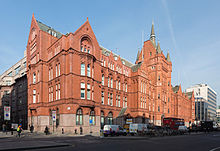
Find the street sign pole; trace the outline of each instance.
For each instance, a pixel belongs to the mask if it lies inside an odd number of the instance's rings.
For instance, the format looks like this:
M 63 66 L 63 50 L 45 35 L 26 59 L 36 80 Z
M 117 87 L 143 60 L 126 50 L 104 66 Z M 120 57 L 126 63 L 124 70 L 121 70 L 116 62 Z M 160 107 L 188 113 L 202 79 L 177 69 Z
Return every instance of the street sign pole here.
M 93 122 L 93 120 L 91 119 L 89 120 L 90 130 L 90 136 L 92 134 L 91 127 L 91 126 Z
M 52 115 L 53 127 L 53 134 L 54 132 L 54 124 L 56 121 L 56 111 L 54 111 L 56 110 L 52 111 Z

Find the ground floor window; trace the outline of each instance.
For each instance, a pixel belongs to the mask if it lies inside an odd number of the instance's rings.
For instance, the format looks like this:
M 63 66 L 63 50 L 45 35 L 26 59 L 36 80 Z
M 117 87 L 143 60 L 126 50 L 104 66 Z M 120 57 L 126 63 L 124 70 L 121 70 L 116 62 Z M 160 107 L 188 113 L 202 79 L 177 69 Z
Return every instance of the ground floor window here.
M 105 127 L 104 126 L 104 118 L 105 120 L 104 116 L 104 113 L 105 112 L 101 111 L 101 128 Z
M 89 118 L 90 122 L 90 125 L 95 125 L 95 111 L 91 111 L 90 114 Z
M 82 125 L 83 123 L 83 118 L 82 109 L 78 109 L 76 115 L 76 125 Z
M 49 123 L 51 126 L 53 122 L 52 119 L 53 121 L 52 116 L 52 110 L 49 110 L 50 114 L 49 119 Z
M 113 124 L 113 113 L 111 112 L 109 112 L 108 117 L 108 124 L 111 125 Z

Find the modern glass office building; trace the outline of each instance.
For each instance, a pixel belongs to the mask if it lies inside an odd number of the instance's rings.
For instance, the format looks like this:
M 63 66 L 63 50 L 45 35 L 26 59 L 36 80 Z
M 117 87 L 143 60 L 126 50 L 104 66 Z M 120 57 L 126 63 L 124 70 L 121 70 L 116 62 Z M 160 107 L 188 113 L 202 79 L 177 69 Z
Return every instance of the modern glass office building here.
M 186 89 L 187 92 L 191 92 L 194 91 L 195 100 L 195 104 L 197 101 L 197 104 L 195 108 L 196 116 L 198 119 L 199 120 L 216 120 L 216 110 L 217 106 L 216 104 L 217 98 L 217 94 L 209 85 L 205 84 L 198 84 Z M 207 108 L 207 113 L 205 112 L 205 108 Z M 205 117 L 206 115 L 207 117 L 206 119 Z M 199 109 L 200 106 L 200 111 Z M 204 114 L 204 118 L 203 117 Z M 198 118 L 199 117 L 201 118 Z

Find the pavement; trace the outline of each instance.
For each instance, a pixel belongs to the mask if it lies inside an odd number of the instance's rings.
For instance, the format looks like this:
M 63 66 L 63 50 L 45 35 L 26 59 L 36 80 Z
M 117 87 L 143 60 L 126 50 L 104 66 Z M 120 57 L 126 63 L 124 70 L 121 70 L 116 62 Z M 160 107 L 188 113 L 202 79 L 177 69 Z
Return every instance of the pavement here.
M 31 133 L 27 131 L 24 131 L 20 138 L 16 137 L 16 134 L 12 135 L 0 132 L 0 147 L 0 151 L 3 150 L 58 150 L 88 150 L 88 149 L 92 150 L 96 150 L 96 148 L 100 149 L 109 150 L 113 149 L 119 150 L 120 148 L 123 150 L 136 150 L 136 148 L 142 149 L 142 147 L 146 146 L 145 143 L 152 147 L 160 148 L 159 144 L 166 147 L 166 143 L 169 144 L 179 144 L 188 147 L 185 143 L 193 143 L 193 141 L 198 140 L 198 145 L 201 141 L 201 147 L 204 143 L 206 141 L 216 140 L 217 144 L 220 140 L 220 132 L 215 132 L 206 134 L 202 132 L 197 133 L 193 133 L 185 135 L 169 136 L 160 137 L 138 136 L 120 136 L 110 137 L 112 136 L 102 138 L 98 137 L 90 136 L 84 136 L 64 134 L 58 134 L 46 135 L 42 133 Z M 168 146 L 168 148 L 172 148 L 174 146 Z M 215 143 L 214 147 L 218 147 Z M 133 143 L 138 145 L 132 145 Z M 132 147 L 134 149 L 128 149 Z M 202 148 L 203 151 L 206 148 Z M 214 145 L 212 144 L 210 148 Z M 118 148 L 115 147 L 118 146 Z M 164 148 L 161 149 L 164 150 Z M 178 149 L 181 150 L 181 148 Z
M 24 130 L 23 132 L 22 130 L 21 137 L 24 137 L 40 138 L 44 137 L 42 138 L 47 137 L 69 137 L 67 136 L 71 137 L 75 137 L 73 136 L 79 137 L 84 136 L 86 135 L 78 135 L 70 133 L 60 134 L 62 133 L 52 133 L 48 135 L 44 135 L 46 134 L 42 132 L 34 132 L 32 133 L 28 130 Z M 15 131 L 14 130 L 12 135 L 11 132 L 0 132 L 0 139 L 3 138 L 13 137 L 17 137 L 17 132 Z

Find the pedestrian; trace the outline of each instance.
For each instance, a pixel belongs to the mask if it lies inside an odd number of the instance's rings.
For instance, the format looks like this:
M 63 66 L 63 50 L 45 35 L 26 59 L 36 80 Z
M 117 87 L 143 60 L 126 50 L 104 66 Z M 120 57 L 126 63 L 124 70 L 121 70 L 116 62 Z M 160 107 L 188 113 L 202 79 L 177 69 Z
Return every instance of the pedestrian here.
M 32 124 L 30 127 L 30 131 L 32 134 L 34 130 L 34 126 Z
M 6 130 L 6 125 L 4 124 L 2 125 L 3 131 L 4 133 Z
M 17 129 L 18 137 L 20 138 L 21 133 L 23 129 L 22 130 L 21 124 L 20 124 Z
M 49 129 L 46 125 L 44 133 L 47 135 L 49 134 Z

